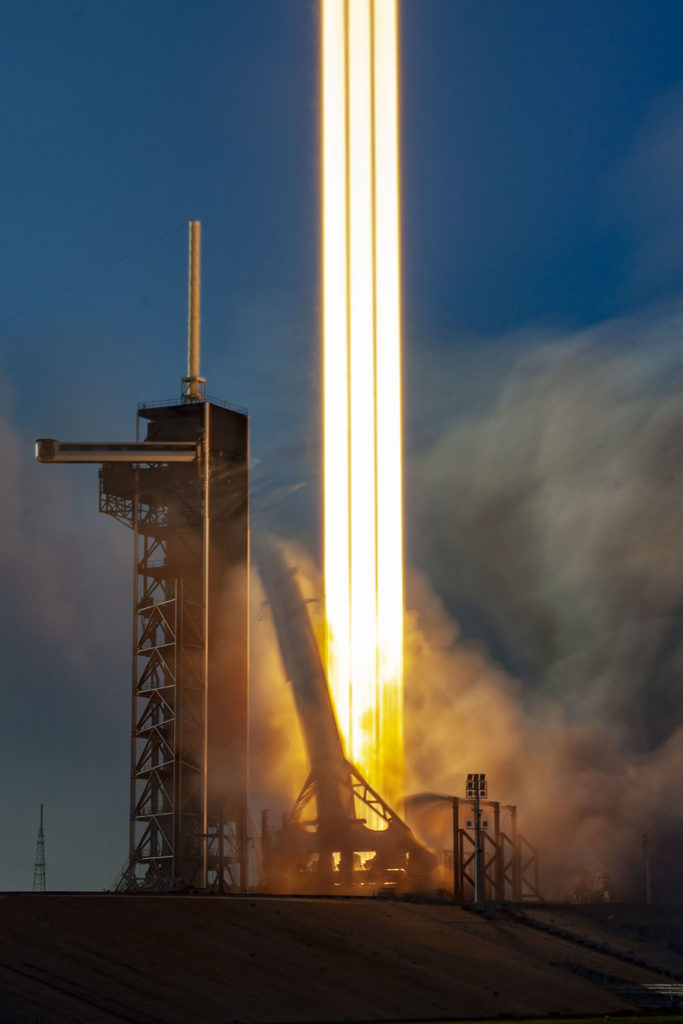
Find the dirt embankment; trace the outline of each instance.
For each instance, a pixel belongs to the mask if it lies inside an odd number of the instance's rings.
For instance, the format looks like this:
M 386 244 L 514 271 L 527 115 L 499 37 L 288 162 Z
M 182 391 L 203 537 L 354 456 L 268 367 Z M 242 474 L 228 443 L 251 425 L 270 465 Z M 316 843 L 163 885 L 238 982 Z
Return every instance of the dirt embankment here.
M 604 930 L 604 947 L 573 941 L 562 933 L 572 928 L 572 915 L 563 916 L 562 929 L 552 934 L 501 910 L 481 916 L 454 905 L 371 899 L 6 894 L 0 897 L 0 1019 L 4 1024 L 127 1021 L 142 1024 L 208 1024 L 396 1020 L 568 1014 L 611 1014 L 634 1007 L 595 981 L 598 976 L 616 977 L 633 986 L 662 982 L 676 955 L 683 977 L 683 957 L 639 944 L 640 963 L 609 954 L 610 930 L 595 922 L 590 929 Z

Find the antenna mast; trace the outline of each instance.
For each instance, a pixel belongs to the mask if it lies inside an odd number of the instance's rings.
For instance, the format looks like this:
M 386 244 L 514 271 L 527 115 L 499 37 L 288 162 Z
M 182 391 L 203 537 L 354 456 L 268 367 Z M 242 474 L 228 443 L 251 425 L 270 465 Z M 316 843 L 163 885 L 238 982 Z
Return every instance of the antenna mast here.
M 43 805 L 41 802 L 40 809 L 40 823 L 38 832 L 35 864 L 34 868 L 33 889 L 34 892 L 46 892 L 45 865 L 44 839 L 43 824 Z
M 200 376 L 200 265 L 201 221 L 189 221 L 189 264 L 188 287 L 188 367 L 187 376 L 183 378 L 183 390 L 182 395 L 184 403 L 205 401 L 205 379 Z

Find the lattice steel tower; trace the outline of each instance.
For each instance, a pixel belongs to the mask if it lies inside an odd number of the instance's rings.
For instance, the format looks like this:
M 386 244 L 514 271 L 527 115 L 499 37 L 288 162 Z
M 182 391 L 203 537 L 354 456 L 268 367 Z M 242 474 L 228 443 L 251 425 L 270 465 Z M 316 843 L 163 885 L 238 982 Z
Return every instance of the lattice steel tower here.
M 140 405 L 137 418 L 137 441 L 129 444 L 70 444 L 39 440 L 36 454 L 41 461 L 89 461 L 102 463 L 99 474 L 100 510 L 133 529 L 135 557 L 131 780 L 130 859 L 118 885 L 121 889 L 191 887 L 238 891 L 247 888 L 248 616 L 248 418 L 245 410 L 206 398 L 204 380 L 199 375 L 199 221 L 190 222 L 188 366 L 180 400 Z
M 43 820 L 43 805 L 41 802 L 40 809 L 40 821 L 37 839 L 35 865 L 34 864 L 33 892 L 46 892 L 45 859 L 44 839 Z

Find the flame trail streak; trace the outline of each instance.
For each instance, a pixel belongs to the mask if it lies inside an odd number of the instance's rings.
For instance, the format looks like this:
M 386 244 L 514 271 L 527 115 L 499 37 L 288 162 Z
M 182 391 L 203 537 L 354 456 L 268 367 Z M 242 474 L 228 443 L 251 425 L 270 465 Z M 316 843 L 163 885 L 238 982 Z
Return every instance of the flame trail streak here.
M 399 202 L 396 0 L 322 0 L 324 445 L 324 556 L 328 673 L 348 756 L 390 800 L 401 794 L 403 769 L 402 678 L 403 646 L 403 606 L 400 357 Z

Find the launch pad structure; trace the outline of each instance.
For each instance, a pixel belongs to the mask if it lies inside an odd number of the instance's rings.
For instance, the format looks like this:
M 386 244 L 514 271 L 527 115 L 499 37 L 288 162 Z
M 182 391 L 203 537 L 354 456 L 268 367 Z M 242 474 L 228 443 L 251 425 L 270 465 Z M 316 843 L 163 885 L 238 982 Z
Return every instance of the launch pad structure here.
M 480 804 L 486 818 L 480 831 L 482 863 L 482 899 L 492 901 L 510 900 L 514 902 L 541 901 L 539 885 L 539 864 L 538 851 L 517 829 L 517 807 L 513 805 L 501 805 L 499 801 L 483 800 Z M 475 889 L 476 835 L 474 824 L 474 800 L 454 796 L 447 798 L 452 802 L 453 824 L 453 853 L 444 857 L 444 869 L 451 876 L 455 900 L 466 902 L 473 898 Z
M 266 814 L 262 819 L 262 843 L 264 851 L 264 879 L 266 886 L 276 891 L 330 893 L 375 892 L 389 883 L 394 887 L 425 890 L 432 887 L 431 876 L 437 864 L 436 856 L 418 841 L 399 814 L 372 788 L 357 767 L 347 759 L 332 702 L 327 679 L 305 601 L 295 574 L 277 543 L 262 535 L 256 546 L 256 559 L 270 606 L 285 672 L 290 682 L 310 767 L 309 774 L 290 813 L 283 819 L 282 830 L 270 832 Z
M 129 859 L 117 882 L 117 892 L 187 890 L 245 892 L 249 885 L 248 785 L 249 499 L 248 483 L 249 423 L 245 409 L 208 399 L 199 372 L 199 222 L 190 222 L 188 370 L 180 400 L 140 405 L 135 442 L 66 443 L 44 438 L 35 445 L 39 462 L 99 462 L 99 509 L 132 529 L 134 537 L 134 604 Z M 321 657 L 294 573 L 277 545 L 261 539 L 259 567 L 273 617 L 283 664 L 292 688 L 311 771 L 282 831 L 261 836 L 268 869 L 262 882 L 272 891 L 346 892 L 376 888 L 390 875 L 425 887 L 436 860 L 345 755 Z
M 180 399 L 139 405 L 135 442 L 61 442 L 47 438 L 36 442 L 36 456 L 40 462 L 86 462 L 99 464 L 99 509 L 133 530 L 134 574 L 129 858 L 114 888 L 119 892 L 192 890 L 235 894 L 249 889 L 248 775 L 249 765 L 249 420 L 245 409 L 208 398 L 199 371 L 199 221 L 190 224 L 188 367 Z M 263 534 L 257 546 L 257 562 L 272 616 L 285 674 L 290 682 L 311 770 L 280 831 L 272 829 L 263 813 L 261 844 L 264 871 L 259 887 L 268 892 L 373 893 L 386 886 L 422 892 L 435 886 L 437 859 L 346 756 L 321 656 L 296 575 L 280 546 Z M 499 834 L 497 813 L 494 857 L 497 875 L 490 889 L 499 899 L 510 882 L 514 893 L 522 893 L 521 844 Z M 466 829 L 455 828 L 452 873 L 455 898 L 466 899 L 471 859 Z
M 199 370 L 200 222 L 190 221 L 188 368 L 180 400 L 140 405 L 135 443 L 63 443 L 45 439 L 35 445 L 39 462 L 99 462 L 99 509 L 132 529 L 134 537 L 134 602 L 129 859 L 116 887 L 121 891 L 144 889 L 159 891 L 193 887 L 221 892 L 246 890 L 248 883 L 247 820 L 248 751 L 249 421 L 245 409 L 208 399 Z
M 143 881 L 155 888 L 180 885 L 236 892 L 247 887 L 248 633 L 248 418 L 242 410 L 197 398 L 183 404 L 160 403 L 139 408 L 138 431 L 146 425 L 145 443 L 193 441 L 199 456 L 189 464 L 104 463 L 99 472 L 100 510 L 133 528 L 135 561 L 130 856 L 125 885 L 135 888 Z

